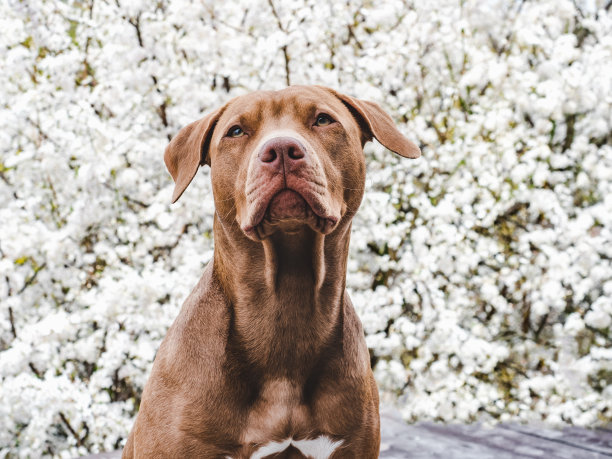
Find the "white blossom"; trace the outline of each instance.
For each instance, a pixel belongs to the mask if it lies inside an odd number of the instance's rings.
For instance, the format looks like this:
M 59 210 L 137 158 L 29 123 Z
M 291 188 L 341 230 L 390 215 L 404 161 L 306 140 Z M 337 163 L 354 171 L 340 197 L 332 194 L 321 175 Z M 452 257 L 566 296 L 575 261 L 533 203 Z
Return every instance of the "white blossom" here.
M 383 401 L 394 401 L 407 420 L 548 422 L 592 426 L 610 421 L 612 410 L 612 136 L 612 14 L 602 1 L 547 0 L 528 2 L 438 0 L 431 2 L 286 2 L 250 1 L 69 2 L 8 0 L 0 5 L 0 89 L 0 381 L 0 456 L 9 457 L 71 456 L 121 447 L 130 428 L 158 345 L 212 254 L 213 203 L 209 169 L 203 168 L 177 205 L 169 205 L 173 185 L 161 159 L 166 143 L 180 128 L 237 95 L 294 84 L 322 84 L 380 104 L 391 114 L 401 131 L 422 146 L 423 158 L 413 161 L 398 158 L 375 143 L 366 145 L 367 177 L 363 204 L 353 223 L 346 284 L 364 327 Z

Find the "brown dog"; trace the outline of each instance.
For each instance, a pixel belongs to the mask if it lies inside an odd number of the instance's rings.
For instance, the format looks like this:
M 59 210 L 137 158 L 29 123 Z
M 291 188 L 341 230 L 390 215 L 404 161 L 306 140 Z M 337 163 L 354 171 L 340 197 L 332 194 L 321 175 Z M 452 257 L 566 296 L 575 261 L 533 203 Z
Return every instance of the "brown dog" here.
M 365 179 L 363 144 L 374 137 L 389 149 L 407 158 L 419 157 L 419 148 L 401 135 L 390 118 L 378 105 L 346 96 L 324 87 L 293 86 L 277 92 L 259 92 L 233 99 L 223 107 L 182 129 L 166 149 L 165 162 L 176 184 L 172 202 L 180 197 L 202 164 L 210 165 L 216 211 L 214 219 L 215 254 L 161 345 L 143 395 L 139 413 L 122 455 L 126 458 L 377 458 L 380 440 L 378 396 L 361 325 L 344 287 L 351 221 L 362 199 Z

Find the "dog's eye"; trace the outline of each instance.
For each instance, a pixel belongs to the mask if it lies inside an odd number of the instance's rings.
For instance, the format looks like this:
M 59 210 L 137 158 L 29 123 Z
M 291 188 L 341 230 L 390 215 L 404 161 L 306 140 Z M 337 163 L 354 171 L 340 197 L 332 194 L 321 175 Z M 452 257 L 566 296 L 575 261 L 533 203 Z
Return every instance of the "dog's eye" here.
M 230 128 L 227 134 L 228 137 L 234 137 L 234 138 L 243 136 L 245 134 L 241 127 L 237 125 L 235 125 Z
M 322 113 L 318 115 L 316 120 L 315 123 L 316 126 L 326 126 L 334 122 L 334 120 L 328 115 L 324 113 Z

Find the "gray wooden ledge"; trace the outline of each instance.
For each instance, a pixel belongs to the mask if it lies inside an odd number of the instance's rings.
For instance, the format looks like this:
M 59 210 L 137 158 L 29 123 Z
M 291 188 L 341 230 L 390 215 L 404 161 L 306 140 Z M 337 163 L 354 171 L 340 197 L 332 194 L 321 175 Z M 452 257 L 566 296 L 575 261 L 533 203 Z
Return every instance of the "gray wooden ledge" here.
M 382 412 L 381 417 L 381 429 L 382 437 L 380 458 L 389 459 L 424 458 L 465 459 L 483 459 L 487 458 L 502 459 L 518 458 L 591 459 L 612 457 L 612 430 L 602 428 L 590 429 L 567 427 L 559 430 L 514 424 L 501 424 L 491 427 L 478 425 L 421 423 L 407 426 L 394 412 Z
M 548 459 L 597 459 L 612 458 L 612 429 L 605 428 L 589 429 L 568 427 L 558 430 L 542 427 L 536 427 L 514 424 L 502 424 L 492 427 L 478 425 L 421 423 L 412 425 L 405 424 L 396 412 L 386 410 L 381 413 L 381 459 L 489 459 L 531 458 Z M 121 452 L 112 452 L 86 456 L 87 459 L 120 459 Z

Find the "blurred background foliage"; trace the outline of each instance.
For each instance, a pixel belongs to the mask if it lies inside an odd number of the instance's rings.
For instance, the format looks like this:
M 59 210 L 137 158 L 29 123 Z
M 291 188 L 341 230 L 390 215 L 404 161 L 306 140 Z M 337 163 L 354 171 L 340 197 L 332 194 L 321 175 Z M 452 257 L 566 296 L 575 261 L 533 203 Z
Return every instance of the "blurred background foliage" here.
M 121 447 L 130 428 L 159 342 L 212 254 L 213 201 L 206 167 L 177 205 L 169 206 L 172 184 L 161 159 L 166 143 L 180 128 L 234 96 L 259 89 L 278 89 L 290 84 L 322 84 L 383 105 L 406 135 L 421 145 L 424 157 L 414 161 L 400 160 L 377 145 L 367 146 L 368 173 L 366 197 L 353 226 L 347 285 L 363 323 L 383 401 L 396 404 L 408 421 L 540 421 L 592 426 L 608 423 L 612 416 L 612 2 L 596 0 L 447 0 L 247 1 L 7 0 L 0 5 L 0 322 L 0 456 L 9 457 L 69 456 Z

